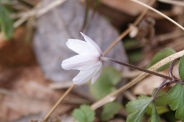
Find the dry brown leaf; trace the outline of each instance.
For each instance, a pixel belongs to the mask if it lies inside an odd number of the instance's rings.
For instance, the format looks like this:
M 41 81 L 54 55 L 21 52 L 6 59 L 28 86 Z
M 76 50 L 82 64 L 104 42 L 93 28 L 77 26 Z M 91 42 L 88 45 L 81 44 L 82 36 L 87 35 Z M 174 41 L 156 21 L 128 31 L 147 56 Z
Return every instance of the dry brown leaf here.
M 50 109 L 58 99 L 63 93 L 65 91 L 59 90 L 61 91 L 55 91 L 51 89 L 49 89 L 48 84 L 48 83 L 44 78 L 40 69 L 37 65 L 29 67 L 19 68 L 19 72 L 14 72 L 17 70 L 13 70 L 9 72 L 11 73 L 9 74 L 14 73 L 17 75 L 9 81 L 9 83 L 5 85 L 6 89 L 1 87 L 0 92 L 1 93 L 0 106 L 1 111 L 0 116 L 0 120 L 5 121 L 14 121 L 14 120 L 22 118 L 23 116 L 36 115 L 42 115 L 42 116 L 39 116 L 39 120 L 43 116 L 43 114 L 49 111 Z M 59 115 L 65 113 L 69 110 L 74 106 L 73 104 L 89 103 L 88 101 L 74 94 L 69 94 L 66 98 L 64 102 L 65 103 L 60 104 L 60 106 L 56 110 L 54 114 Z M 3 71 L 2 69 L 1 72 Z
M 1 110 L 0 119 L 2 121 L 12 121 L 21 117 L 26 116 L 30 114 L 38 114 L 47 112 L 62 93 L 57 92 L 53 91 L 47 87 L 44 83 L 44 79 L 40 70 L 36 65 L 35 67 L 28 68 L 24 68 L 21 72 L 17 73 L 17 77 L 11 81 L 7 89 L 1 88 L 1 93 L 0 106 Z M 62 107 L 62 109 L 58 109 L 56 113 L 63 113 L 71 109 L 72 105 L 62 103 L 60 107 Z M 16 72 L 11 72 L 14 73 Z
M 154 89 L 158 87 L 164 80 L 163 78 L 156 76 L 153 75 L 148 77 L 143 80 L 133 88 L 133 91 L 132 89 L 133 94 L 138 95 L 151 95 Z
M 34 53 L 33 52 L 32 47 L 30 43 L 26 43 L 24 40 L 25 28 L 21 27 L 17 29 L 16 28 L 14 35 L 13 33 L 13 38 L 10 40 L 6 40 L 5 38 L 1 37 L 0 38 L 0 65 L 3 66 L 16 66 L 30 65 L 34 63 L 35 63 Z

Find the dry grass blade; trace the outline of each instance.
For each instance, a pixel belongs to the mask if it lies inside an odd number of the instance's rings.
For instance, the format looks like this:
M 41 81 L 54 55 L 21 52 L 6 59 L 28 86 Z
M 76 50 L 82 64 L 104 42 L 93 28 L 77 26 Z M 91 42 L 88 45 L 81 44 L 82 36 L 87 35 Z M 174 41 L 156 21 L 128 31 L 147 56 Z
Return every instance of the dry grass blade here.
M 96 109 L 104 105 L 109 102 L 112 102 L 117 96 L 119 94 L 131 87 L 139 82 L 147 76 L 150 74 L 147 73 L 143 73 L 141 74 L 137 77 L 125 85 L 120 88 L 114 92 L 108 95 L 95 103 L 91 105 L 91 108 L 95 110 Z M 174 60 L 183 56 L 184 54 L 184 50 L 181 51 L 170 56 L 162 60 L 147 70 L 153 71 L 156 71 L 158 68 Z
M 72 85 L 72 86 L 67 89 L 67 90 L 60 98 L 54 105 L 50 110 L 44 117 L 42 121 L 43 122 L 45 122 L 54 111 L 58 106 L 61 102 L 62 100 L 63 102 L 63 100 L 68 94 L 68 93 L 72 92 L 71 91 L 75 86 L 76 85 Z

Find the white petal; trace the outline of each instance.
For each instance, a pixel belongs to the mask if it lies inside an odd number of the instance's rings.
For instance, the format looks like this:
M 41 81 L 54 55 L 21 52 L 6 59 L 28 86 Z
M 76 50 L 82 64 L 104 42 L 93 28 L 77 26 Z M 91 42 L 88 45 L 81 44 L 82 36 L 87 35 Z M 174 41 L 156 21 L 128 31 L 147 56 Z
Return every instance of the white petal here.
M 66 43 L 67 47 L 77 53 L 81 54 L 82 53 L 95 52 L 94 48 L 93 48 L 86 42 L 81 40 L 75 39 L 68 39 L 68 41 Z
M 62 65 L 61 63 L 62 68 L 68 70 L 72 69 L 81 70 L 86 70 L 91 68 L 97 65 L 99 61 L 99 57 L 94 54 L 79 54 L 81 55 L 76 55 L 70 58 L 63 60 Z
M 99 66 L 98 64 L 98 68 L 96 70 L 96 72 L 95 72 L 93 77 L 91 81 L 91 84 L 93 84 L 99 77 L 103 68 L 102 67 L 102 62 Z
M 88 70 L 84 70 L 80 71 L 78 75 L 75 77 L 73 79 L 74 84 L 83 84 L 85 82 L 89 81 L 92 77 L 94 74 L 96 70 L 96 67 L 92 68 Z
M 91 47 L 93 47 L 101 56 L 102 52 L 101 49 L 99 47 L 92 39 L 81 32 L 80 32 L 83 37 L 84 37 L 85 41 L 91 45 Z

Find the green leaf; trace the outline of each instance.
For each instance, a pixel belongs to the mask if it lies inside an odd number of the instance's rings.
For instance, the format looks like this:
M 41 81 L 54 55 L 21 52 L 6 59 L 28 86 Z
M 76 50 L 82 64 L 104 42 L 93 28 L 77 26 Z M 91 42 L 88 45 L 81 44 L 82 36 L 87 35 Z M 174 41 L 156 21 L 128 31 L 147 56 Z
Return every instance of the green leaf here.
M 154 99 L 154 103 L 158 106 L 166 106 L 167 104 L 167 93 L 164 91 L 159 91 L 159 93 L 157 95 L 155 101 Z
M 176 53 L 176 51 L 170 48 L 165 48 L 167 49 L 164 49 L 157 53 L 153 58 L 148 66 L 147 65 L 148 68 L 152 66 L 160 61 L 165 58 L 175 53 Z M 168 68 L 170 64 L 171 63 L 168 63 L 164 65 L 159 68 L 158 71 L 162 71 Z
M 160 107 L 156 106 L 158 107 L 156 107 L 157 111 L 158 114 L 162 114 L 168 112 L 170 110 L 166 107 L 168 106 Z M 152 104 L 150 104 L 146 109 L 145 113 L 146 115 L 150 115 L 151 117 L 152 113 Z M 155 102 L 154 100 L 154 104 L 156 105 Z
M 0 19 L 1 31 L 3 32 L 7 39 L 10 39 L 13 35 L 13 22 L 10 18 L 10 14 L 8 10 L 1 4 L 0 5 Z
M 114 91 L 115 91 L 116 88 L 115 87 L 116 84 L 120 81 L 122 76 L 121 77 L 121 73 L 114 68 L 112 67 L 108 67 L 104 68 L 100 76 L 97 81 L 93 84 L 90 84 L 90 92 L 95 99 L 99 99 Z
M 176 111 L 175 116 L 177 116 L 175 117 L 184 121 L 184 88 L 182 84 L 180 83 L 177 84 L 169 90 L 168 95 L 168 104 L 171 109 L 171 110 Z
M 110 102 L 112 103 L 107 103 L 103 108 L 102 114 L 101 117 L 103 121 L 106 121 L 112 118 L 113 118 L 113 116 L 119 112 L 121 110 L 122 106 L 120 103 L 116 102 Z
M 129 102 L 126 106 L 126 110 L 128 111 L 130 115 L 128 117 L 126 121 L 129 122 L 143 122 L 141 121 L 142 119 L 146 109 L 151 102 L 152 102 L 153 98 L 151 97 L 142 96 L 140 97 L 136 100 Z
M 178 70 L 179 68 L 179 74 L 181 79 L 184 80 L 184 56 L 180 58 L 179 66 Z
M 85 105 L 81 105 L 79 109 L 75 109 L 72 114 L 72 115 L 76 121 L 77 120 L 79 122 L 93 122 L 95 118 L 95 114 L 94 110 L 92 110 L 89 106 Z
M 152 109 L 151 122 L 161 122 L 160 118 L 157 112 L 156 107 L 154 103 L 152 103 Z

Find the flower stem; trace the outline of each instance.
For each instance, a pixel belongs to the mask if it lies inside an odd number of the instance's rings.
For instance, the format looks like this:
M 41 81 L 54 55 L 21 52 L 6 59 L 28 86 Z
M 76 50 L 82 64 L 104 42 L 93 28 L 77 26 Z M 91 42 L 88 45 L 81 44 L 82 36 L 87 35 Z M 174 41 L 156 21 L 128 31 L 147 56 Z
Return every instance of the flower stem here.
M 70 86 L 67 90 L 60 98 L 50 110 L 43 119 L 42 122 L 45 122 L 48 118 L 54 111 L 63 100 L 71 91 L 75 86 L 76 85 L 71 85 L 73 86 Z
M 172 78 L 168 76 L 160 74 L 161 73 L 154 72 L 146 69 L 140 68 L 130 64 L 115 60 L 116 59 L 113 59 L 105 57 L 101 57 L 101 60 L 106 61 L 110 61 L 121 65 L 129 67 L 135 69 L 145 72 L 151 74 L 161 77 L 167 79 L 172 80 Z

